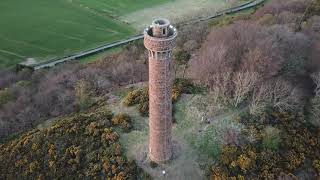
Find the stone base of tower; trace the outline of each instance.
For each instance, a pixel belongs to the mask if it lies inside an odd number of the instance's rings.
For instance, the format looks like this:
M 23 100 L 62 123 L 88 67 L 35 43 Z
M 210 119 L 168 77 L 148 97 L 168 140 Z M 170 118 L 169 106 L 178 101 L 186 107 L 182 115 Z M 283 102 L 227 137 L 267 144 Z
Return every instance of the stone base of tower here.
M 149 159 L 154 162 L 159 163 L 165 163 L 171 160 L 172 160 L 172 152 L 165 154 L 168 156 L 164 157 L 158 156 L 159 155 L 150 153 L 150 150 L 149 152 Z
M 147 152 L 146 152 L 147 158 L 148 159 L 147 162 L 149 161 L 155 162 L 159 164 L 165 164 L 169 162 L 174 162 L 179 156 L 181 152 L 181 148 L 180 144 L 176 141 L 172 139 L 170 144 L 171 145 L 167 146 L 167 150 L 166 153 L 160 153 L 160 151 L 155 151 L 155 152 L 150 150 L 150 146 L 151 144 L 149 142 L 149 149 L 145 149 L 143 150 L 145 151 L 149 151 Z M 161 150 L 165 150 L 163 149 L 158 149 Z M 146 146 L 144 147 L 146 148 Z
M 185 157 L 189 154 L 193 153 L 192 147 L 191 149 L 183 140 L 177 137 L 172 139 L 172 158 L 167 162 L 163 162 L 159 163 L 155 161 L 151 160 L 149 151 L 148 146 L 148 142 L 143 142 L 142 144 L 130 143 L 131 147 L 129 147 L 133 152 L 132 156 L 135 160 L 138 167 L 142 168 L 144 172 L 148 173 L 153 179 L 174 179 L 172 180 L 179 179 L 193 179 L 197 180 L 206 179 L 206 176 L 202 174 L 203 170 L 199 168 L 199 165 L 194 157 Z M 162 173 L 165 169 L 165 174 Z M 156 162 L 156 164 L 153 163 Z
M 173 149 L 172 149 L 173 147 L 171 143 L 171 138 L 169 141 L 168 139 L 166 145 L 162 145 L 156 142 L 164 142 L 162 141 L 153 141 L 155 142 L 150 141 L 149 146 L 149 153 L 148 155 L 150 160 L 159 163 L 164 163 L 172 159 Z M 152 135 L 151 134 L 150 139 L 154 139 L 156 137 L 152 137 Z M 153 134 L 154 136 L 154 133 Z

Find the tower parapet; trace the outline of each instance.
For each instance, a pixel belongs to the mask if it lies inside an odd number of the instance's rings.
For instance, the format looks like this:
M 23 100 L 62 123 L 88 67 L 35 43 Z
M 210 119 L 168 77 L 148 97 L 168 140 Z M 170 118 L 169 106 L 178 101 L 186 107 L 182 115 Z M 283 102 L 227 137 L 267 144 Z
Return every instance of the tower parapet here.
M 153 21 L 152 25 L 146 28 L 144 32 L 144 43 L 146 48 L 150 51 L 156 52 L 171 51 L 176 45 L 177 32 L 176 28 L 173 27 L 168 20 L 162 19 L 158 19 Z M 155 22 L 166 22 L 166 24 L 160 25 Z
M 172 93 L 172 51 L 176 44 L 177 32 L 176 28 L 173 27 L 167 19 L 157 19 L 153 21 L 152 25 L 146 28 L 144 34 L 144 43 L 149 53 L 149 156 L 151 160 L 159 163 L 167 161 L 172 157 L 172 139 L 171 135 L 172 123 L 172 99 L 171 101 Z

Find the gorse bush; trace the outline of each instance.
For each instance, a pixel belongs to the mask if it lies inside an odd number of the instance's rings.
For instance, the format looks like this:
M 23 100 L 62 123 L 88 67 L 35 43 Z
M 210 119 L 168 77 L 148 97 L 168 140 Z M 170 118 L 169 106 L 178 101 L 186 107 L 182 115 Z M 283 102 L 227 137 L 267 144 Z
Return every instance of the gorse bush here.
M 148 88 L 145 88 L 141 93 L 139 102 L 138 107 L 139 112 L 144 116 L 148 116 L 149 112 L 149 92 Z
M 244 174 L 254 168 L 255 168 L 257 156 L 255 149 L 249 146 L 245 147 L 242 149 L 237 148 L 236 146 L 231 145 L 227 145 L 222 148 L 221 154 L 219 158 L 220 163 L 228 167 L 231 171 L 236 173 L 238 171 L 244 173 Z
M 142 88 L 136 89 L 131 91 L 126 95 L 122 101 L 125 106 L 129 106 L 138 105 L 138 109 L 140 113 L 144 116 L 148 116 L 149 112 L 149 94 L 148 87 L 144 87 Z M 182 93 L 188 93 L 188 94 L 201 92 L 201 88 L 198 87 L 194 85 L 193 84 L 190 80 L 184 79 L 176 79 L 172 88 L 172 102 L 175 103 L 178 99 Z
M 294 170 L 298 168 L 304 163 L 305 159 L 305 154 L 300 152 L 300 153 L 293 150 L 292 150 L 290 151 L 289 151 L 285 153 L 286 161 L 285 165 L 286 167 L 287 168 L 292 171 L 293 170 Z
M 227 145 L 222 148 L 221 154 L 219 158 L 220 163 L 224 165 L 229 166 L 229 164 L 231 164 L 237 157 L 237 153 L 236 155 L 237 150 L 238 150 L 236 146 L 230 145 L 232 146 Z
M 138 109 L 139 111 L 142 115 L 147 116 L 149 112 L 149 95 L 148 88 L 146 87 L 138 89 L 137 89 L 130 92 L 128 94 L 123 100 L 123 104 L 127 106 L 129 106 L 138 105 Z
M 54 178 L 63 179 L 136 179 L 138 175 L 137 167 L 134 162 L 127 160 L 123 153 L 122 148 L 118 141 L 120 135 L 112 127 L 112 123 L 117 121 L 115 119 L 128 119 L 122 115 L 112 118 L 112 113 L 104 107 L 90 112 L 77 114 L 62 118 L 51 126 L 40 130 L 36 129 L 28 132 L 13 140 L 0 145 L 0 159 L 2 163 L 0 165 L 0 179 L 35 179 L 39 178 L 46 179 L 50 179 Z
M 127 106 L 132 106 L 140 103 L 140 102 L 142 98 L 140 98 L 144 95 L 142 94 L 147 94 L 148 92 L 148 88 L 140 88 L 142 89 L 137 89 L 129 92 L 127 96 L 123 99 L 123 104 Z
M 127 114 L 122 113 L 115 115 L 112 119 L 112 124 L 116 126 L 119 126 L 126 131 L 129 131 L 132 127 L 131 123 L 131 119 L 129 115 Z
M 255 152 L 250 150 L 245 154 L 241 154 L 238 158 L 236 162 L 239 167 L 240 167 L 241 171 L 243 171 L 245 173 L 249 170 L 253 168 L 254 168 L 256 161 L 257 156 Z
M 177 101 L 181 94 L 181 88 L 177 87 L 179 86 L 174 86 L 172 90 L 172 101 L 173 103 Z
M 313 166 L 320 175 L 320 160 L 314 160 L 313 162 Z
M 219 164 L 212 167 L 211 176 L 216 178 L 220 177 L 225 179 L 232 178 L 236 178 L 240 175 L 247 179 L 275 179 L 283 177 L 297 178 L 291 175 L 307 166 L 311 168 L 305 177 L 308 179 L 313 179 L 317 175 L 319 166 L 318 165 L 320 144 L 317 137 L 319 133 L 319 129 L 312 127 L 305 127 L 305 123 L 301 121 L 300 117 L 290 113 L 271 111 L 264 115 L 264 121 L 258 121 L 246 122 L 250 124 L 250 126 L 244 129 L 242 134 L 239 136 L 248 136 L 252 130 L 256 140 L 244 142 L 240 145 L 227 145 L 223 146 L 218 156 Z M 308 163 L 313 162 L 313 170 Z

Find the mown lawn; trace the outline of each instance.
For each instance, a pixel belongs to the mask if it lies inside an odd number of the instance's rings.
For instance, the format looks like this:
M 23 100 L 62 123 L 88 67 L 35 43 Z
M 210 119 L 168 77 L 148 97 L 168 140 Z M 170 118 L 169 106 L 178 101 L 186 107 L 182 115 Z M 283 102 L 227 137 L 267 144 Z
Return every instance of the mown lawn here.
M 0 3 L 0 69 L 14 66 L 16 64 L 23 61 L 28 58 L 33 58 L 37 61 L 44 61 L 54 57 L 70 54 L 106 43 L 125 38 L 137 32 L 128 25 L 116 20 L 118 15 L 133 11 L 159 3 L 166 1 L 166 0 L 157 1 L 153 0 L 146 1 L 142 0 L 58 0 L 54 1 L 50 0 L 30 0 L 26 1 L 16 0 L 2 0 Z

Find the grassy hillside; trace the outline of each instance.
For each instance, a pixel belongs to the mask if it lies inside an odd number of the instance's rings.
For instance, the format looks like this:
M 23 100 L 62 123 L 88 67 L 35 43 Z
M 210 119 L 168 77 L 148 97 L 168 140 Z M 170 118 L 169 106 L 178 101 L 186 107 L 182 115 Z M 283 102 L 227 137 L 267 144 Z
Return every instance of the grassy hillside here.
M 135 31 L 127 25 L 115 19 L 117 15 L 143 8 L 166 1 L 130 1 L 126 0 L 110 1 L 106 1 L 96 0 L 92 1 L 74 0 L 59 0 L 55 1 L 45 0 L 17 1 L 19 0 L 2 0 L 0 4 L 0 68 L 10 67 L 28 58 L 33 58 L 37 61 L 43 61 L 53 57 L 60 56 L 98 46 L 98 45 L 124 38 L 135 33 Z

